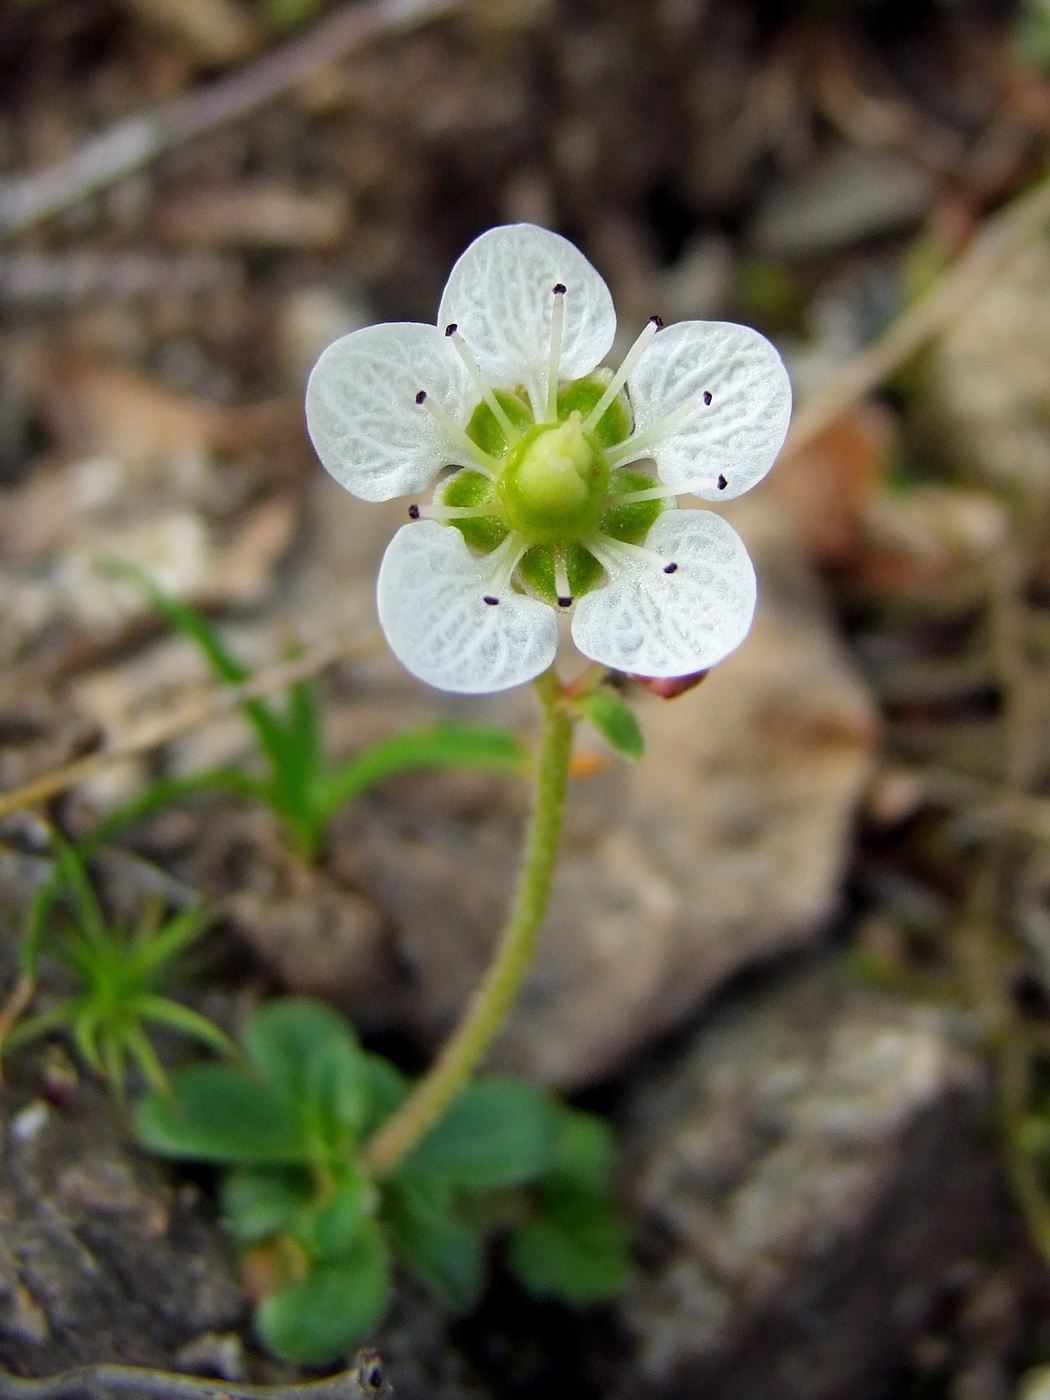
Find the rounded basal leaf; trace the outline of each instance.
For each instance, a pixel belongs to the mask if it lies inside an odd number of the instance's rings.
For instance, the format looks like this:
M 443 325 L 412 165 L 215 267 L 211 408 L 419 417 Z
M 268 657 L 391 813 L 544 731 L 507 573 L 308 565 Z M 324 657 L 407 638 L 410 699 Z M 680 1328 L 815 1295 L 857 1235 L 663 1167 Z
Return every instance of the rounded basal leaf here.
M 365 1221 L 354 1250 L 337 1261 L 315 1264 L 302 1279 L 264 1300 L 256 1310 L 256 1327 L 264 1343 L 283 1360 L 309 1365 L 334 1364 L 347 1356 L 357 1344 L 366 1339 L 385 1313 L 390 1297 L 390 1259 L 377 1226 Z
M 787 372 L 775 347 L 754 329 L 732 323 L 692 321 L 671 325 L 655 336 L 627 380 L 638 434 L 655 433 L 656 439 L 645 452 L 655 460 L 660 478 L 670 485 L 709 476 L 711 486 L 693 492 L 709 500 L 735 498 L 755 485 L 769 471 L 786 436 L 791 410 L 791 390 Z M 660 424 L 689 404 L 691 411 L 660 433 Z
M 477 1300 L 484 1284 L 484 1247 L 479 1231 L 471 1228 L 456 1216 L 451 1192 L 444 1190 L 427 1190 L 426 1185 L 404 1181 L 390 1187 L 384 1215 L 396 1251 L 412 1271 L 418 1276 L 450 1307 L 466 1312 Z
M 557 1128 L 549 1179 L 598 1193 L 607 1190 L 616 1164 L 617 1152 L 616 1138 L 610 1122 L 596 1114 L 559 1105 Z
M 611 1300 L 622 1294 L 630 1278 L 631 1264 L 627 1232 L 612 1199 L 580 1191 L 563 1191 L 545 1198 L 537 1215 L 518 1228 L 511 1237 L 506 1259 L 511 1271 L 526 1292 L 537 1298 L 552 1298 L 578 1307 Z
M 505 389 L 521 383 L 527 388 L 535 411 L 542 413 L 546 399 L 555 286 L 564 287 L 560 380 L 574 380 L 590 373 L 608 353 L 615 335 L 616 321 L 611 295 L 602 277 L 577 248 L 564 237 L 533 225 L 519 224 L 491 229 L 475 240 L 454 264 L 441 300 L 438 318 L 439 329 L 455 323 L 492 385 Z
M 377 603 L 380 623 L 394 653 L 409 671 L 432 686 L 452 692 L 481 694 L 506 689 L 533 679 L 553 662 L 559 633 L 552 609 L 537 600 L 514 593 L 509 586 L 501 590 L 498 603 L 489 605 L 492 565 L 472 557 L 459 531 L 428 521 L 402 526 L 391 542 L 382 561 L 377 586 Z
M 243 1036 L 248 1055 L 268 1085 L 294 1106 L 307 1130 L 323 1144 L 336 1149 L 347 1135 L 356 1136 L 361 1130 L 368 1112 L 368 1082 L 362 1053 L 347 1023 L 332 1008 L 305 998 L 280 998 L 265 1005 L 251 1018 Z
M 224 1220 L 238 1244 L 249 1245 L 270 1238 L 286 1230 L 309 1202 L 312 1194 L 312 1185 L 308 1173 L 303 1169 L 279 1167 L 234 1169 L 225 1175 L 220 1185 L 220 1201 Z
M 677 566 L 669 574 L 659 563 L 639 556 L 614 556 L 607 561 L 608 583 L 578 601 L 571 632 L 578 647 L 588 658 L 620 671 L 654 677 L 687 675 L 714 665 L 740 644 L 750 628 L 756 597 L 754 568 L 739 535 L 723 520 L 709 511 L 675 510 L 662 513 L 647 536 L 646 547 Z
M 323 352 L 308 381 L 306 400 L 307 425 L 313 444 L 324 466 L 341 485 L 363 500 L 377 502 L 426 489 L 444 465 L 462 462 L 463 451 L 416 397 L 423 390 L 459 423 L 465 423 L 478 396 L 451 344 L 435 327 L 414 323 L 391 323 L 361 328 L 333 343 Z
M 355 1164 L 345 1162 L 339 1168 L 329 1189 L 322 1198 L 300 1214 L 292 1233 L 312 1259 L 337 1259 L 355 1251 L 363 1222 L 374 1210 L 377 1200 L 376 1188 L 363 1170 Z
M 186 1067 L 171 1077 L 172 1097 L 151 1094 L 137 1106 L 134 1117 L 137 1137 L 143 1145 L 163 1155 L 189 1160 L 229 1164 L 298 1163 L 307 1159 L 307 1146 L 288 1099 L 240 1069 L 218 1064 L 201 1064 Z
M 469 1085 L 401 1168 L 406 1177 L 432 1176 L 457 1185 L 481 1188 L 499 1188 L 517 1185 L 540 1177 L 551 1164 L 557 1126 L 555 1106 L 548 1096 L 521 1081 L 501 1076 L 486 1076 Z

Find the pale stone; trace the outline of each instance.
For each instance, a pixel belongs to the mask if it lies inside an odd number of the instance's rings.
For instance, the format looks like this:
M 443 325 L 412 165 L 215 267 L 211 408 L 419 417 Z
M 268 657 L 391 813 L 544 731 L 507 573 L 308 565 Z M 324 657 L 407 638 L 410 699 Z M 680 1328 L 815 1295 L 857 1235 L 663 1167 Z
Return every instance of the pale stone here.
M 620 1312 L 634 1351 L 613 1392 L 616 1399 L 702 1395 L 708 1400 L 827 1400 L 884 1395 L 912 1340 L 928 1327 L 939 1300 L 964 1276 L 988 1290 L 981 1258 L 990 1226 L 1005 1210 L 996 1146 L 984 1129 L 991 1087 L 967 1022 L 961 1016 L 866 990 L 833 963 L 806 971 L 737 1005 L 702 1032 L 658 1072 L 637 1078 L 625 1105 L 626 1192 L 642 1263 Z

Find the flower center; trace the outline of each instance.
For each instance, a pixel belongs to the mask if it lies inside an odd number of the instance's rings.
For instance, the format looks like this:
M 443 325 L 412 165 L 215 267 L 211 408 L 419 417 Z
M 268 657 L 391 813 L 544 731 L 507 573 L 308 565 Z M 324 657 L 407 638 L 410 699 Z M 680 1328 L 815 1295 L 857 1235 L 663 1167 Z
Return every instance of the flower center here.
M 610 471 L 606 456 L 583 431 L 581 414 L 574 410 L 562 424 L 541 424 L 529 430 L 509 452 L 496 484 L 509 527 L 533 544 L 579 540 L 594 531 L 603 512 L 603 497 L 609 485 Z

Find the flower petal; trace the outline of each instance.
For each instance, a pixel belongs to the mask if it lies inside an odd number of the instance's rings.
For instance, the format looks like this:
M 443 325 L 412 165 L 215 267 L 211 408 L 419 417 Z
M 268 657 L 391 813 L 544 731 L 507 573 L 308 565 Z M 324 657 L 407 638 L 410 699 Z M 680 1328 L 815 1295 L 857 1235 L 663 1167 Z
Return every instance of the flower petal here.
M 749 630 L 756 599 L 755 572 L 742 540 L 726 522 L 711 512 L 692 510 L 666 510 L 657 518 L 646 540 L 646 546 L 679 565 L 671 575 L 664 573 L 658 563 L 635 557 L 616 561 L 606 585 L 580 598 L 571 627 L 575 644 L 588 658 L 619 670 L 654 677 L 683 676 L 711 667 L 739 645 Z
M 341 485 L 363 500 L 377 502 L 425 489 L 447 463 L 463 464 L 463 452 L 415 397 L 423 389 L 458 422 L 465 424 L 478 397 L 457 354 L 435 327 L 416 323 L 388 323 L 361 328 L 337 340 L 324 351 L 309 378 L 306 397 L 307 429 L 322 463 Z
M 769 471 L 785 438 L 791 411 L 791 390 L 787 372 L 775 347 L 754 329 L 732 323 L 690 321 L 671 325 L 655 336 L 627 381 L 638 433 L 659 432 L 659 424 L 678 408 L 695 399 L 697 406 L 656 440 L 647 454 L 656 461 L 659 477 L 670 485 L 700 476 L 723 477 L 727 486 L 694 492 L 706 499 L 728 499 L 746 492 Z
M 441 300 L 437 322 L 441 329 L 454 322 L 494 387 L 526 386 L 535 410 L 545 402 L 555 284 L 565 286 L 560 379 L 576 379 L 591 372 L 607 355 L 615 336 L 616 322 L 611 293 L 598 272 L 571 242 L 555 233 L 528 223 L 494 228 L 479 236 L 464 252 L 453 267 Z
M 548 605 L 505 589 L 495 607 L 484 602 L 491 566 L 471 555 L 459 531 L 431 520 L 403 526 L 388 545 L 379 572 L 377 590 L 378 617 L 393 652 L 406 668 L 426 683 L 446 691 L 480 694 L 510 688 L 534 678 L 554 661 L 559 632 L 554 611 Z

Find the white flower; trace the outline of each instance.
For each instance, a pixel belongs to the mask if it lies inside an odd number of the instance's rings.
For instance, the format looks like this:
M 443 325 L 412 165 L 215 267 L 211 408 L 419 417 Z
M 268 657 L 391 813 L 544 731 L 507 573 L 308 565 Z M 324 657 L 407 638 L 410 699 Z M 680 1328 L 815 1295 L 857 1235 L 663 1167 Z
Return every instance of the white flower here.
M 582 254 L 565 238 L 529 224 L 491 229 L 473 242 L 453 267 L 439 307 L 438 326 L 400 322 L 366 327 L 338 340 L 322 354 L 306 389 L 308 428 L 322 463 L 343 486 L 366 502 L 425 492 L 449 466 L 429 506 L 415 504 L 384 555 L 377 586 L 379 619 L 395 655 L 419 678 L 443 690 L 485 694 L 535 678 L 553 662 L 558 639 L 557 610 L 573 607 L 571 635 L 586 657 L 621 671 L 668 678 L 704 670 L 735 649 L 749 630 L 755 602 L 755 576 L 743 542 L 718 515 L 676 508 L 679 493 L 711 500 L 739 496 L 767 473 L 783 441 L 791 412 L 789 380 L 774 346 L 748 327 L 718 322 L 685 322 L 663 329 L 654 317 L 615 374 L 597 369 L 614 341 L 615 315 L 608 287 Z M 639 462 L 654 462 L 656 477 L 640 472 Z

